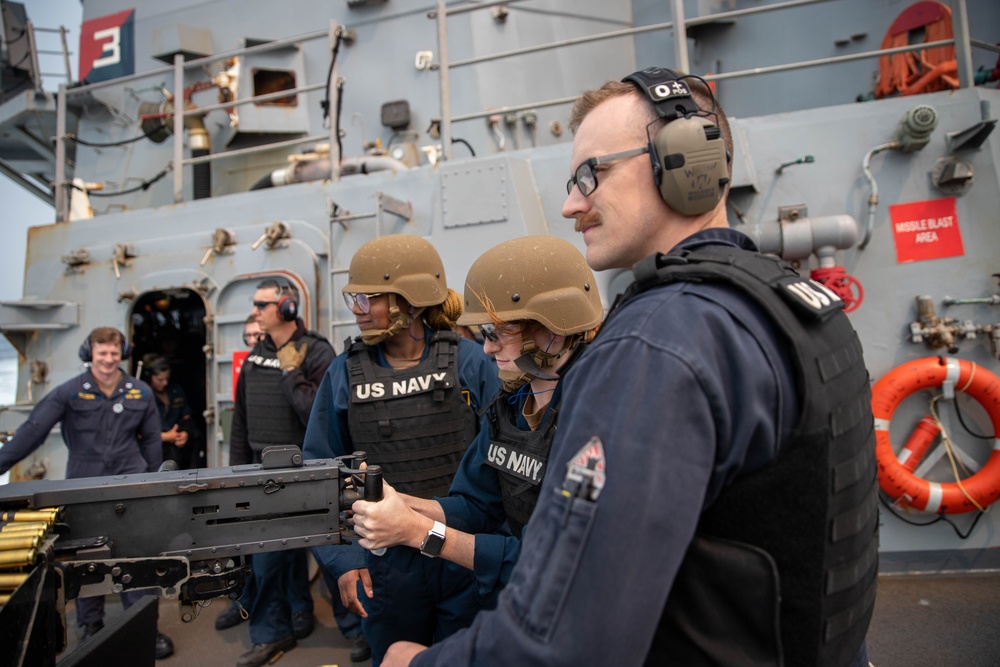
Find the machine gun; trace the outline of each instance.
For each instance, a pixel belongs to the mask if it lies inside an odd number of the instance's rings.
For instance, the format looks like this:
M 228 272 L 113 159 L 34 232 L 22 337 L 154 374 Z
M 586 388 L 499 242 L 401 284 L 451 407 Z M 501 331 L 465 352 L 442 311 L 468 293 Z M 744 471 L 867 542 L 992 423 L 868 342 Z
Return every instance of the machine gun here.
M 246 555 L 330 544 L 349 543 L 352 538 L 340 519 L 340 512 L 349 509 L 355 500 L 382 500 L 382 474 L 379 466 L 360 467 L 366 460 L 365 451 L 338 458 L 304 461 L 298 446 L 266 447 L 260 464 L 55 481 L 19 482 L 0 487 L 0 587 L 15 588 L 0 609 L 0 656 L 16 656 L 13 665 L 54 665 L 54 655 L 65 650 L 65 600 L 139 589 L 158 589 L 162 596 L 179 601 L 181 620 L 191 623 L 197 615 L 196 603 L 223 595 L 238 599 L 249 573 Z

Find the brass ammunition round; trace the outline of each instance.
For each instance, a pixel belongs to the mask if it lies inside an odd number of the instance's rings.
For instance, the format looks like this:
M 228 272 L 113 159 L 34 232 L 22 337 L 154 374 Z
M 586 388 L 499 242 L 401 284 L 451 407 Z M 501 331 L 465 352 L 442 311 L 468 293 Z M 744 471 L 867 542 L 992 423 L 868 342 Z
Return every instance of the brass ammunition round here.
M 59 510 L 55 508 L 35 510 L 14 510 L 3 512 L 0 516 L 0 520 L 7 521 L 16 521 L 20 522 L 31 521 L 54 521 L 58 516 Z
M 36 550 L 33 548 L 29 549 L 6 551 L 0 551 L 0 567 L 17 567 L 33 565 L 36 557 Z
M 0 536 L 0 551 L 8 551 L 28 549 L 34 549 L 41 543 L 41 537 L 37 536 Z
M 0 590 L 7 591 L 15 590 L 22 582 L 28 578 L 29 573 L 0 573 Z
M 26 522 L 22 523 L 10 523 L 0 526 L 0 534 L 4 535 L 13 533 L 32 532 L 38 531 L 47 532 L 50 526 L 51 525 L 43 522 Z
M 9 600 L 11 596 L 9 595 L 4 594 L 0 594 L 0 608 L 2 608 Z

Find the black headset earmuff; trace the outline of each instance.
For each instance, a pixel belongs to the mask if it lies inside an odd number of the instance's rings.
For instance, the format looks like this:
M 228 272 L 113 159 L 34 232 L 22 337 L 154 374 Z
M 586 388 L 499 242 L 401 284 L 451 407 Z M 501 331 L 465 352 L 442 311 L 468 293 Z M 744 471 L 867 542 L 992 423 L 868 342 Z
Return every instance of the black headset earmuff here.
M 292 296 L 286 295 L 280 296 L 277 304 L 279 315 L 283 321 L 294 321 L 298 316 L 298 305 L 296 300 Z M 290 285 L 285 284 L 280 288 L 282 292 L 294 293 Z
M 90 336 L 88 336 L 81 345 L 78 351 L 78 355 L 81 360 L 86 363 L 90 363 L 93 361 L 91 344 L 90 340 Z M 131 353 L 131 347 L 127 339 L 119 331 L 122 341 L 122 359 L 127 360 Z
M 728 170 L 729 157 L 720 128 L 712 122 L 694 98 L 684 76 L 667 69 L 654 67 L 633 73 L 622 80 L 636 85 L 649 99 L 658 115 L 667 122 L 648 143 L 654 178 L 662 198 L 671 208 L 684 215 L 698 215 L 713 210 L 721 199 L 729 181 Z

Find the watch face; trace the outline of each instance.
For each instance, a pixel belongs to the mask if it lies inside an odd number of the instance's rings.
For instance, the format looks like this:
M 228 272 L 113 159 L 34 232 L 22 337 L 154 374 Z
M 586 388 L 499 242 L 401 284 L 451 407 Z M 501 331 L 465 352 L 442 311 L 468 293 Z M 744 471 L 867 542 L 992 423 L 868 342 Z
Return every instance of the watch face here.
M 420 550 L 422 554 L 433 557 L 439 556 L 442 548 L 444 540 L 441 536 L 431 533 L 426 536 Z
M 420 548 L 420 552 L 424 555 L 431 557 L 439 557 L 444 543 L 444 535 L 436 531 L 436 527 L 427 533 Z

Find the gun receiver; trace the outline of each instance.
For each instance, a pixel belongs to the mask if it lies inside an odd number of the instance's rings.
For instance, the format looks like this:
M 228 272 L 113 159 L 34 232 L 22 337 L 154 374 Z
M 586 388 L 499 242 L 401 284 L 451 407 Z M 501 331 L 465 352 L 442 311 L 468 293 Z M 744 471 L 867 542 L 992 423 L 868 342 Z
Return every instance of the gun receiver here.
M 329 544 L 349 543 L 351 538 L 339 517 L 356 499 L 382 500 L 381 467 L 361 468 L 366 452 L 330 459 L 304 461 L 297 446 L 265 448 L 261 464 L 56 481 L 21 482 L 0 486 L 0 508 L 5 536 L 38 509 L 54 508 L 34 547 L 19 550 L 6 561 L 0 540 L 0 572 L 31 575 L 23 580 L 57 588 L 58 613 L 62 614 L 62 600 L 147 588 L 158 588 L 165 598 L 179 598 L 182 620 L 188 623 L 198 615 L 194 602 L 224 595 L 237 599 L 249 574 L 245 557 L 252 554 Z M 0 627 L 8 625 L 6 617 L 20 594 L 34 598 L 37 591 L 22 591 L 26 584 L 20 583 L 0 612 Z

